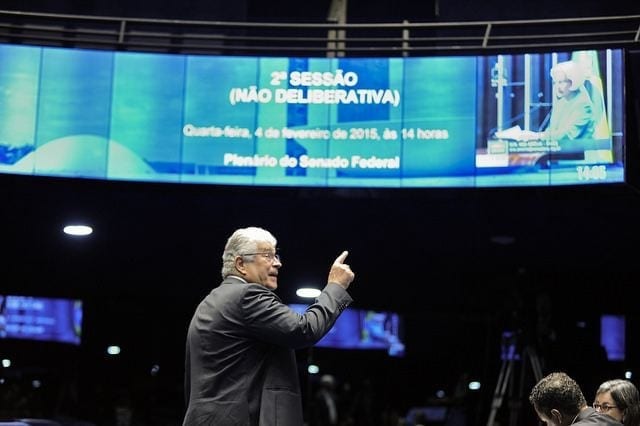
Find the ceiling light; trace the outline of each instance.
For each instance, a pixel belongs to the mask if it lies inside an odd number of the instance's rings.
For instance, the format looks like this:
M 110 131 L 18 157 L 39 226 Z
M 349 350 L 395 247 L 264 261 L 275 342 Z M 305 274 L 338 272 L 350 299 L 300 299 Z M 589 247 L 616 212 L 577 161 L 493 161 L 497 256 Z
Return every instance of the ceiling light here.
M 296 290 L 296 295 L 303 298 L 314 298 L 318 297 L 321 293 L 321 290 L 313 288 L 300 288 Z
M 73 236 L 85 236 L 90 235 L 93 231 L 93 230 L 90 226 L 84 225 L 68 225 L 63 228 L 64 233 Z
M 107 354 L 110 355 L 119 355 L 121 351 L 121 350 L 120 346 L 114 345 L 112 345 L 107 347 Z

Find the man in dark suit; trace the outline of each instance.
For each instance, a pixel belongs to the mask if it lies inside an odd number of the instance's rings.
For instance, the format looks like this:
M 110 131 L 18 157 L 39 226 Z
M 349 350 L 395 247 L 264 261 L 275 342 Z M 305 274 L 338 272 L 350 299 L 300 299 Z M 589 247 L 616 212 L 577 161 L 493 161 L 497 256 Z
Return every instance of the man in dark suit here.
M 277 241 L 271 233 L 261 228 L 250 227 L 236 230 L 228 240 L 223 253 L 222 283 L 210 292 L 197 307 L 188 329 L 185 365 L 185 394 L 188 408 L 182 425 L 249 426 L 302 426 L 303 419 L 299 380 L 294 349 L 311 346 L 321 339 L 331 328 L 341 313 L 353 301 L 346 291 L 355 276 L 345 261 L 348 252 L 341 253 L 330 268 L 327 285 L 302 316 L 292 310 L 273 292 L 277 287 L 278 274 L 282 264 L 276 250 Z
M 587 405 L 586 400 L 579 386 L 573 379 L 563 372 L 554 372 L 543 378 L 534 386 L 529 396 L 529 400 L 536 412 L 540 420 L 548 426 L 622 426 L 614 418 L 599 412 Z

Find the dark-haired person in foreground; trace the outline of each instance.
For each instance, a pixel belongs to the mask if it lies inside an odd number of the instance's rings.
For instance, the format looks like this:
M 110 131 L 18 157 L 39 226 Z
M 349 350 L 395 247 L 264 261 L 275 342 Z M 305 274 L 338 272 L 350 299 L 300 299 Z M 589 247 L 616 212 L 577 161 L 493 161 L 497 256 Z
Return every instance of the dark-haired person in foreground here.
M 595 398 L 593 406 L 597 411 L 604 413 L 614 418 L 626 426 L 640 426 L 640 394 L 637 388 L 631 381 L 622 379 L 614 379 L 602 383 L 596 392 Z
M 185 365 L 185 394 L 187 405 L 183 426 L 207 425 L 224 426 L 238 425 L 281 426 L 303 426 L 302 404 L 296 359 L 294 349 L 312 346 L 328 332 L 342 312 L 353 301 L 346 291 L 355 276 L 345 261 L 348 251 L 344 252 L 337 257 L 330 269 L 326 285 L 313 304 L 301 315 L 292 310 L 275 294 L 281 262 L 277 249 L 277 241 L 271 233 L 261 228 L 249 227 L 236 230 L 228 239 L 222 257 L 222 283 L 208 294 L 197 307 L 188 328 Z
M 534 386 L 529 396 L 529 400 L 541 421 L 548 426 L 567 426 L 571 425 L 584 426 L 590 425 L 609 426 L 618 426 L 622 424 L 613 418 L 597 411 L 593 408 L 588 406 L 580 387 L 573 379 L 563 372 L 554 372 L 543 378 Z

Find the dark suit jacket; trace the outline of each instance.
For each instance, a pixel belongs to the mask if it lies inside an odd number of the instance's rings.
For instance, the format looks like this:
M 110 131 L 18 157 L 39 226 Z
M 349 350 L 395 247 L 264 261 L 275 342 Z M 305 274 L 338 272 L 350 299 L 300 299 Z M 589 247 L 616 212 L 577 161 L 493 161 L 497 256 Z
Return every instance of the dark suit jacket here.
M 281 301 L 275 293 L 261 285 L 245 283 L 233 277 L 229 277 L 210 293 L 197 307 L 188 329 L 185 365 L 185 394 L 188 404 L 183 426 L 205 425 L 226 426 L 238 425 L 281 426 L 302 426 L 303 421 L 299 379 L 294 349 L 311 346 L 321 339 L 331 328 L 340 314 L 352 300 L 348 293 L 338 284 L 328 284 L 304 315 L 297 314 Z
M 601 426 L 622 426 L 622 424 L 617 421 L 612 417 L 602 413 L 597 412 L 591 407 L 590 407 L 580 412 L 575 420 L 572 424 L 572 426 L 592 426 L 596 425 Z

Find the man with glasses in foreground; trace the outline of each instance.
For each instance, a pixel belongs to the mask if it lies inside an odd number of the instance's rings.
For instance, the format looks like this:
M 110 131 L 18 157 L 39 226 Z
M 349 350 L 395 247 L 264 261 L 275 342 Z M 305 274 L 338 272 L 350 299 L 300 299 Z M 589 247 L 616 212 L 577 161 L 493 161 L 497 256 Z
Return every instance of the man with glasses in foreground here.
M 227 241 L 222 258 L 222 283 L 208 294 L 198 306 L 188 327 L 185 366 L 185 394 L 187 405 L 183 426 L 206 425 L 225 426 L 229 425 L 290 426 L 303 426 L 303 418 L 299 379 L 294 349 L 312 346 L 329 331 L 341 313 L 352 301 L 347 290 L 355 275 L 344 261 L 349 253 L 345 251 L 337 257 L 330 269 L 326 286 L 302 316 L 290 309 L 274 292 L 282 263 L 276 250 L 277 241 L 271 233 L 261 228 L 249 227 L 236 230 Z
M 596 410 L 588 405 L 579 385 L 570 377 L 566 374 L 561 372 L 554 372 L 543 378 L 534 386 L 529 396 L 529 400 L 540 420 L 548 426 L 587 426 L 591 425 L 598 426 L 621 426 L 622 424 L 611 417 Z

